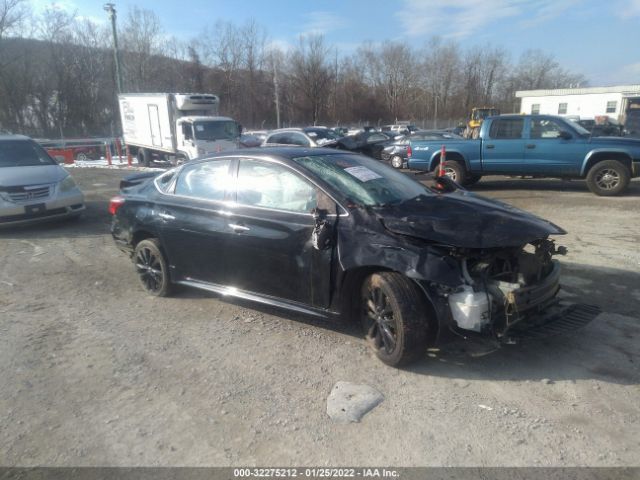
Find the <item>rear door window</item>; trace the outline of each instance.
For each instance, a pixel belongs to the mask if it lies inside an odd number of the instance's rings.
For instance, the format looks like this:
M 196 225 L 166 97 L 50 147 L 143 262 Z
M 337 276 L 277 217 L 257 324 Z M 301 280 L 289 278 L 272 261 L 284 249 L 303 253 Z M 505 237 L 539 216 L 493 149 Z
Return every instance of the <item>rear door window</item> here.
M 555 139 L 559 138 L 562 130 L 561 126 L 556 122 L 550 119 L 541 119 L 532 119 L 531 122 L 530 139 Z
M 227 187 L 231 181 L 231 177 L 229 172 L 231 160 L 220 160 L 200 163 L 185 166 L 180 173 L 176 182 L 175 190 L 175 194 L 185 196 L 208 200 L 221 201 L 225 200 L 225 195 Z
M 501 119 L 493 120 L 489 133 L 489 137 L 493 139 L 521 139 L 523 130 L 524 122 L 524 118 L 515 118 L 511 119 Z

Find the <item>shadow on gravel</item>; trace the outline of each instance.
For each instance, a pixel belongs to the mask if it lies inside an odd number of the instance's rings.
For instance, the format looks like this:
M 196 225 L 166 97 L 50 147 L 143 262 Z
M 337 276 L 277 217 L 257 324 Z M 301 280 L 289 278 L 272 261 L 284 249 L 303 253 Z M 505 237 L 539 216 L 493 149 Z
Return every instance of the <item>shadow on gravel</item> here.
M 626 385 L 640 385 L 640 353 L 637 348 L 640 332 L 640 273 L 589 266 L 569 265 L 563 267 L 563 295 L 569 301 L 599 305 L 604 312 L 590 324 L 574 334 L 498 347 L 491 340 L 457 339 L 429 352 L 425 359 L 407 367 L 406 371 L 417 374 L 455 379 L 510 381 L 574 381 L 587 379 Z M 176 296 L 187 301 L 193 298 L 215 298 L 251 310 L 350 336 L 359 339 L 363 336 L 355 321 L 344 321 L 337 318 L 327 319 L 292 313 L 276 308 L 182 287 Z
M 490 341 L 474 340 L 455 340 L 427 353 L 429 357 L 405 369 L 412 373 L 453 379 L 511 381 L 570 381 L 593 379 L 604 382 L 631 385 L 640 384 L 640 353 L 636 347 L 640 336 L 640 296 L 640 273 L 587 266 L 571 265 L 563 267 L 565 282 L 563 289 L 568 300 L 599 305 L 604 312 L 589 325 L 573 334 L 499 347 Z M 177 295 L 181 299 L 214 297 L 247 309 L 351 336 L 361 339 L 361 332 L 356 322 L 327 319 L 291 313 L 277 308 L 224 297 L 183 287 Z
M 0 231 L 0 239 L 74 238 L 83 237 L 109 235 L 111 218 L 108 212 L 108 201 L 104 200 L 85 201 L 86 209 L 78 219 L 68 219 L 45 221 L 28 225 L 21 226 L 3 227 Z
M 514 179 L 506 177 L 502 178 L 493 177 L 488 179 L 483 179 L 475 185 L 468 189 L 472 191 L 481 194 L 485 192 L 500 192 L 505 190 L 551 192 L 568 192 L 585 193 L 595 198 L 599 198 L 590 192 L 584 180 L 575 180 L 567 181 L 556 179 Z M 632 196 L 640 196 L 640 182 L 636 179 L 631 182 L 627 191 L 619 197 L 611 197 L 614 198 L 622 198 Z

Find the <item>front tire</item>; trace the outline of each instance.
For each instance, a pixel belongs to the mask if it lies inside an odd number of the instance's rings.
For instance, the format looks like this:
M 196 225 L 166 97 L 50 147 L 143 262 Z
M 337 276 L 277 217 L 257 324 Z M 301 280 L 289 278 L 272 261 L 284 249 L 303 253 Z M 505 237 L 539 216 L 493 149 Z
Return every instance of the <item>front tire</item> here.
M 429 334 L 428 311 L 425 304 L 425 300 L 418 287 L 403 275 L 393 272 L 383 272 L 371 275 L 364 282 L 361 292 L 361 321 L 365 334 L 365 338 L 379 359 L 387 365 L 395 367 L 406 365 L 419 359 L 425 354 Z
M 134 262 L 140 283 L 144 290 L 151 295 L 161 297 L 168 296 L 171 292 L 172 287 L 169 276 L 168 266 L 157 239 L 146 239 L 141 241 L 136 245 L 134 253 Z
M 604 160 L 594 165 L 589 171 L 586 178 L 587 185 L 591 192 L 600 196 L 612 196 L 620 194 L 628 187 L 630 180 L 630 173 L 627 167 L 619 161 L 613 160 Z

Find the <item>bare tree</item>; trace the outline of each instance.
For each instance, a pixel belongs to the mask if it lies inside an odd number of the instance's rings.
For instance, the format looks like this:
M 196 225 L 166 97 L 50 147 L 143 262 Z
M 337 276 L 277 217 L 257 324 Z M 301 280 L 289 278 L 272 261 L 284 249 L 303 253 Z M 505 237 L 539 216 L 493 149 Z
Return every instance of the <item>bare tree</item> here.
M 17 30 L 28 15 L 27 0 L 0 0 L 0 43 L 6 35 L 11 35 Z
M 333 70 L 329 61 L 329 48 L 325 45 L 323 35 L 312 35 L 307 37 L 301 37 L 298 47 L 292 54 L 290 60 L 293 85 L 301 93 L 300 106 L 307 117 L 314 125 L 319 121 L 327 106 L 327 102 L 333 78 Z
M 118 34 L 121 41 L 121 48 L 123 52 L 123 65 L 125 89 L 132 91 L 143 91 L 156 84 L 161 80 L 158 76 L 160 71 L 157 67 L 157 57 L 164 53 L 163 31 L 158 17 L 153 11 L 134 7 L 130 11 Z
M 416 58 L 410 47 L 403 43 L 385 42 L 381 49 L 377 49 L 370 45 L 363 47 L 359 52 L 362 67 L 366 72 L 370 83 L 379 90 L 385 99 L 387 108 L 390 115 L 395 120 L 406 116 L 409 110 L 408 106 L 413 99 L 409 98 L 409 94 L 416 86 L 418 75 L 418 70 Z

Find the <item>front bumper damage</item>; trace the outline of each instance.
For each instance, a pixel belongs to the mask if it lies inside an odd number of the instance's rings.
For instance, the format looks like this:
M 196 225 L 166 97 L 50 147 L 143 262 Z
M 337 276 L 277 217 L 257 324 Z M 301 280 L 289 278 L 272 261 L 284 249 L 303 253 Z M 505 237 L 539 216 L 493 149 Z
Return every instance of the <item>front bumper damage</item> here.
M 597 317 L 602 312 L 599 307 L 591 305 L 560 302 L 556 302 L 551 306 L 546 308 L 545 311 L 509 326 L 498 339 L 503 343 L 513 343 L 528 339 L 535 339 L 546 338 L 552 336 L 570 334 L 585 326 Z
M 453 294 L 447 295 L 451 316 L 451 331 L 463 336 L 478 334 L 492 338 L 500 343 L 516 343 L 521 340 L 567 334 L 585 326 L 601 313 L 600 307 L 569 302 L 558 297 L 560 290 L 560 263 L 550 258 L 556 253 L 566 254 L 565 248 L 557 249 L 552 241 L 542 240 L 533 243 L 529 252 L 524 250 L 468 254 L 460 259 L 463 283 Z

